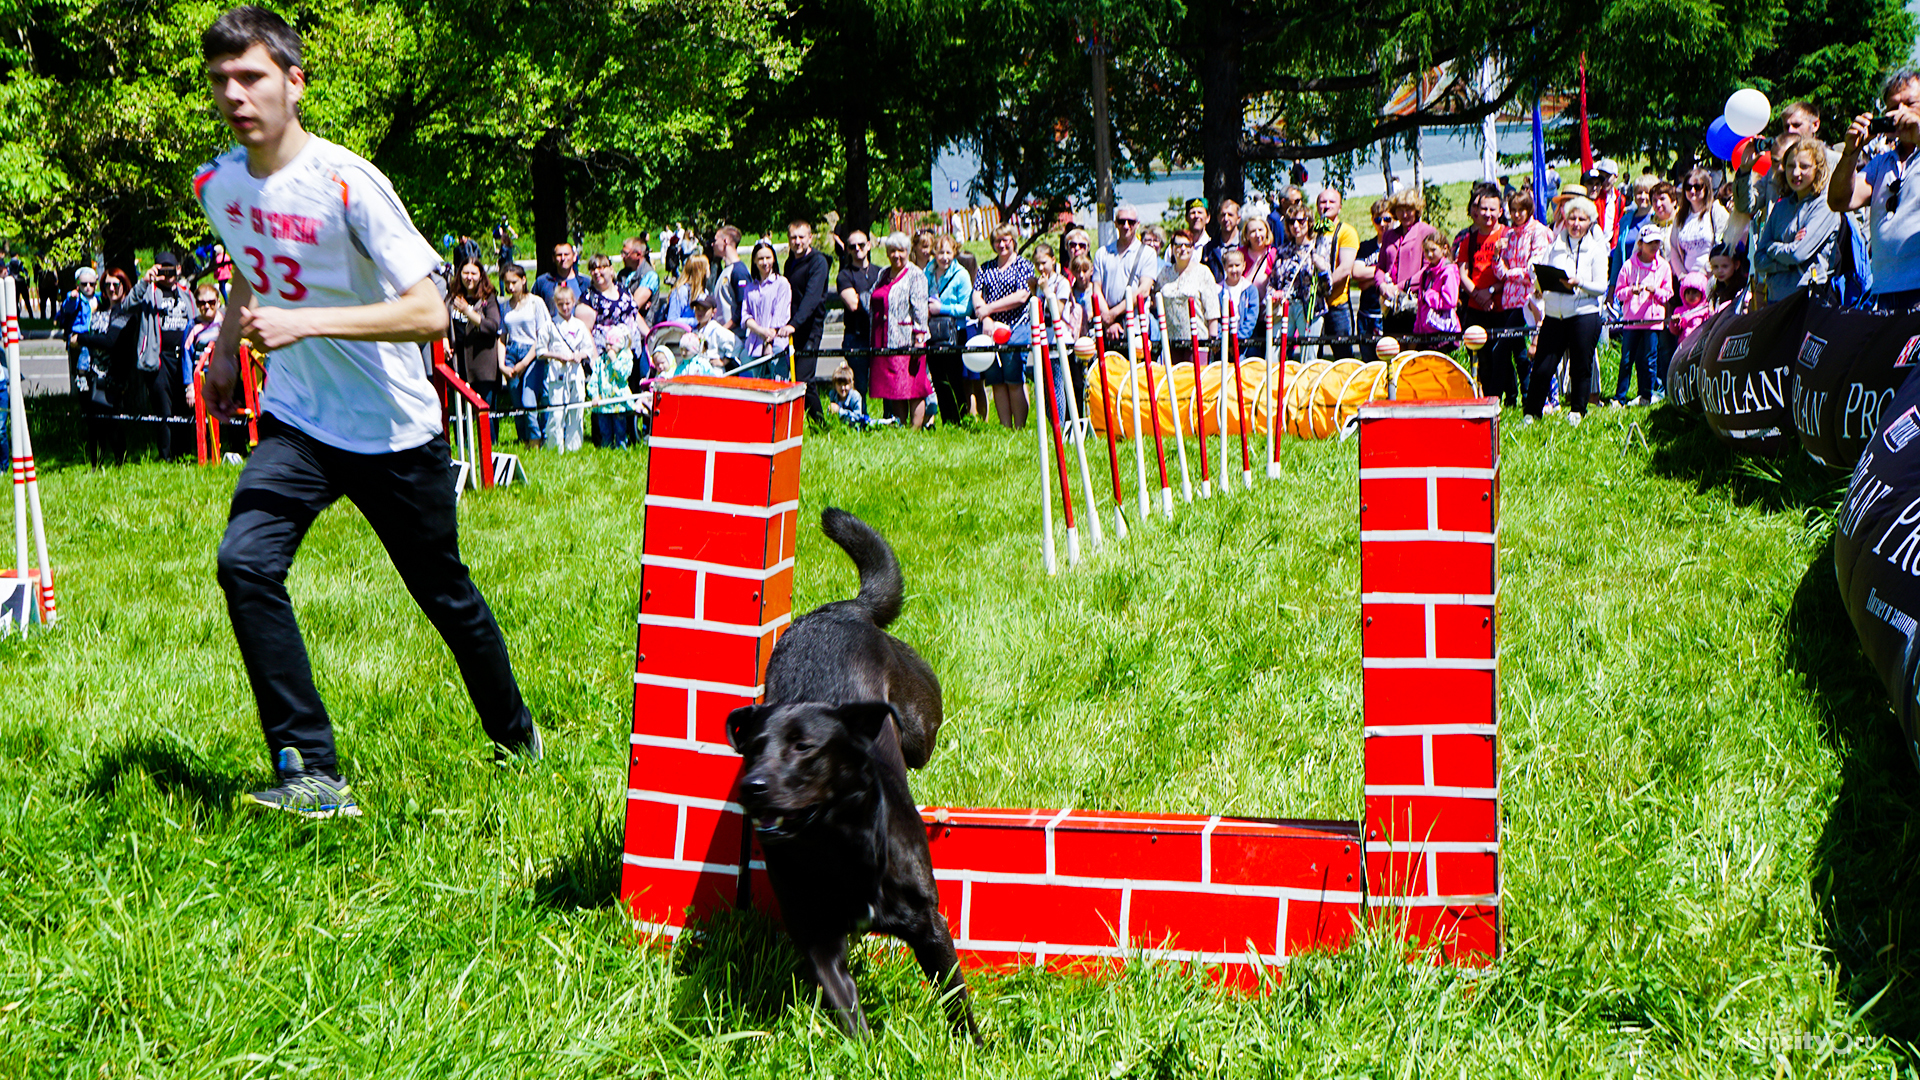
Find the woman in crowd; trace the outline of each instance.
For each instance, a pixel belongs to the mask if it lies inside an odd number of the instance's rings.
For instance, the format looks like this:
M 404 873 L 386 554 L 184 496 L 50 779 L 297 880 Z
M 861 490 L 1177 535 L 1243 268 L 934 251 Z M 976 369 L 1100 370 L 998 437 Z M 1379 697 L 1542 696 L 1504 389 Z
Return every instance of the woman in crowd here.
M 1409 188 L 1393 194 L 1388 200 L 1388 208 L 1395 220 L 1395 227 L 1381 237 L 1378 267 L 1385 272 L 1375 278 L 1381 291 L 1384 333 L 1397 336 L 1411 332 L 1416 314 L 1418 283 L 1427 263 L 1424 248 L 1426 237 L 1438 234 L 1434 226 L 1422 220 L 1425 200 L 1419 191 Z
M 695 322 L 694 301 L 709 294 L 708 286 L 711 264 L 705 255 L 695 254 L 687 259 L 681 266 L 682 278 L 669 295 L 665 308 L 664 319 L 684 321 L 690 324 Z
M 751 278 L 743 293 L 741 317 L 745 335 L 747 362 L 740 366 L 752 368 L 746 373 L 754 377 L 786 379 L 790 377 L 790 358 L 789 339 L 786 332 L 792 313 L 792 288 L 787 279 L 777 271 L 775 251 L 765 238 L 755 242 L 751 255 Z
M 534 446 L 543 445 L 551 415 L 540 411 L 550 404 L 547 392 L 547 365 L 544 354 L 553 333 L 554 321 L 544 301 L 529 292 L 525 269 L 516 263 L 508 263 L 501 274 L 508 293 L 502 316 L 506 349 L 504 369 L 514 404 L 529 411 L 515 418 L 520 440 Z
M 1594 228 L 1598 210 L 1584 195 L 1566 199 L 1561 208 L 1562 223 L 1543 262 L 1564 272 L 1569 292 L 1546 290 L 1543 295 L 1545 312 L 1525 401 L 1525 423 L 1531 423 L 1543 413 L 1548 393 L 1563 356 L 1569 361 L 1569 372 L 1563 396 L 1570 424 L 1578 426 L 1586 410 L 1600 329 L 1602 300 L 1608 289 L 1609 244 Z
M 921 348 L 928 336 L 926 275 L 909 260 L 911 242 L 904 232 L 895 231 L 885 238 L 884 246 L 889 262 L 873 292 L 873 347 L 877 349 Z M 886 415 L 917 430 L 926 425 L 925 399 L 933 390 L 926 356 L 891 353 L 874 356 L 870 378 L 873 396 L 883 401 Z
M 195 287 L 196 319 L 184 338 L 182 371 L 184 384 L 184 395 L 182 399 L 190 409 L 196 405 L 195 376 L 207 354 L 215 342 L 221 327 L 223 308 L 218 289 L 212 281 L 204 280 Z
M 495 410 L 507 403 L 501 392 L 500 336 L 501 324 L 500 311 L 492 284 L 478 262 L 469 261 L 461 265 L 450 287 L 447 302 L 450 317 L 451 359 L 455 371 Z M 498 439 L 498 422 L 496 416 L 491 422 L 493 438 Z
M 934 258 L 928 288 L 928 338 L 930 347 L 940 349 L 927 357 L 943 423 L 954 424 L 967 412 L 985 416 L 985 392 L 977 378 L 971 378 L 962 363 L 958 349 L 963 339 L 963 329 L 971 304 L 972 285 L 970 275 L 957 260 L 959 249 L 957 240 L 949 234 L 939 234 L 933 241 Z M 977 396 L 980 407 L 976 413 L 972 407 Z
M 1266 215 L 1248 217 L 1243 224 L 1241 247 L 1246 256 L 1245 269 L 1246 279 L 1256 285 L 1267 287 L 1275 266 L 1276 254 L 1269 219 Z
M 1708 260 L 1711 248 L 1722 239 L 1730 214 L 1727 208 L 1714 201 L 1712 178 L 1705 169 L 1695 168 L 1686 179 L 1682 189 L 1683 201 L 1673 228 L 1670 256 L 1676 280 L 1694 272 L 1704 273 L 1708 271 Z
M 1314 313 L 1316 272 L 1313 261 L 1314 243 L 1309 215 L 1304 205 L 1292 204 L 1283 211 L 1281 219 L 1286 234 L 1275 251 L 1274 265 L 1267 282 L 1269 292 L 1289 302 L 1289 315 L 1285 330 L 1289 337 L 1296 339 L 1303 334 Z M 1290 355 L 1298 355 L 1297 350 L 1289 349 Z
M 1652 190 L 1658 178 L 1652 173 L 1643 173 L 1632 181 L 1629 190 L 1630 199 L 1621 216 L 1615 245 L 1610 258 L 1610 267 L 1613 274 L 1617 275 L 1627 259 L 1632 256 L 1637 246 L 1640 227 L 1652 221 Z
M 1826 145 L 1816 137 L 1806 136 L 1791 141 L 1775 166 L 1786 181 L 1787 191 L 1769 209 L 1764 226 L 1751 247 L 1752 272 L 1761 282 L 1755 290 L 1756 304 L 1781 300 L 1800 286 L 1825 282 L 1830 274 L 1841 216 L 1828 208 L 1826 197 L 1828 167 Z
M 1387 199 L 1375 199 L 1370 208 L 1369 218 L 1374 235 L 1360 242 L 1352 271 L 1353 280 L 1360 288 L 1356 302 L 1355 319 L 1356 334 L 1364 339 L 1360 346 L 1360 358 L 1367 363 L 1378 358 L 1373 342 L 1381 334 L 1382 316 L 1378 280 L 1381 275 L 1379 267 L 1379 253 L 1382 239 L 1396 224 L 1388 209 Z
M 934 257 L 936 230 L 931 227 L 922 227 L 913 234 L 910 260 L 914 266 L 925 274 Z
M 1010 330 L 1009 345 L 1024 346 L 1032 343 L 1029 306 L 1031 280 L 1036 276 L 1031 262 L 1016 254 L 1016 231 L 1008 224 L 994 228 L 991 239 L 996 258 L 981 268 L 975 280 L 974 311 L 982 323 L 983 332 L 992 333 L 995 325 L 1004 325 Z M 996 365 L 984 372 L 982 381 L 991 388 L 997 419 L 1004 427 L 1024 427 L 1030 407 L 1025 390 L 1025 351 L 999 353 Z
M 1501 285 L 1499 329 L 1520 330 L 1534 323 L 1528 310 L 1536 295 L 1533 264 L 1543 261 L 1554 240 L 1553 233 L 1533 216 L 1534 204 L 1530 190 L 1515 191 L 1508 199 L 1509 226 L 1503 238 L 1498 271 Z M 1484 351 L 1482 386 L 1485 393 L 1501 396 L 1505 405 L 1516 405 L 1528 385 L 1531 368 L 1525 335 L 1497 338 Z

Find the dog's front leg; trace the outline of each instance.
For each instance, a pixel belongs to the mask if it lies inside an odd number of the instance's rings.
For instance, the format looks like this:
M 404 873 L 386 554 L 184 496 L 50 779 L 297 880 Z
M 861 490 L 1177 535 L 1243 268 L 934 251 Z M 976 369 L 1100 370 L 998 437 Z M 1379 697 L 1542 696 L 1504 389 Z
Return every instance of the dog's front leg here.
M 817 943 L 808 948 L 807 955 L 813 969 L 815 978 L 835 1012 L 840 1025 L 847 1034 L 864 1039 L 869 1033 L 869 1028 L 858 1006 L 857 989 L 847 967 L 848 938 L 837 936 L 824 942 Z
M 933 988 L 940 995 L 951 1025 L 956 1033 L 964 1034 L 976 1044 L 981 1044 L 982 1040 L 971 1009 L 969 992 L 958 964 L 957 953 L 945 918 L 935 910 L 922 924 L 900 935 L 912 949 L 918 962 Z

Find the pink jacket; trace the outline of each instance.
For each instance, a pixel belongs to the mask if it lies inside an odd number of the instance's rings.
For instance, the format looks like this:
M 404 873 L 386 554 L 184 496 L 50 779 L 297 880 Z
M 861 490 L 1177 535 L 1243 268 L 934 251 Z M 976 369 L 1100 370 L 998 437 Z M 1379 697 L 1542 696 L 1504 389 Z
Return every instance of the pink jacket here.
M 1684 303 L 1674 309 L 1670 322 L 1670 328 L 1677 337 L 1683 340 L 1709 318 L 1714 310 L 1710 298 L 1711 286 L 1705 274 L 1693 272 L 1684 276 L 1681 281 L 1680 293 L 1683 297 L 1690 290 L 1697 290 L 1701 299 L 1691 304 Z
M 1459 332 L 1461 328 L 1458 312 L 1461 274 L 1457 264 L 1447 261 L 1434 266 L 1425 266 L 1418 279 L 1417 312 L 1413 327 L 1415 333 Z
M 1552 232 L 1539 222 L 1530 220 L 1525 228 L 1509 228 L 1505 231 L 1502 248 L 1499 275 L 1503 283 L 1499 307 L 1505 310 L 1518 310 L 1524 307 L 1533 294 L 1535 280 L 1532 264 L 1544 259 L 1553 242 Z
M 1666 317 L 1668 303 L 1674 295 L 1672 274 L 1665 260 L 1657 257 L 1651 262 L 1643 261 L 1636 255 L 1626 260 L 1621 269 L 1615 291 L 1615 298 L 1620 306 L 1624 320 L 1635 328 L 1657 329 Z M 1643 294 L 1636 294 L 1633 288 L 1643 284 L 1650 290 Z

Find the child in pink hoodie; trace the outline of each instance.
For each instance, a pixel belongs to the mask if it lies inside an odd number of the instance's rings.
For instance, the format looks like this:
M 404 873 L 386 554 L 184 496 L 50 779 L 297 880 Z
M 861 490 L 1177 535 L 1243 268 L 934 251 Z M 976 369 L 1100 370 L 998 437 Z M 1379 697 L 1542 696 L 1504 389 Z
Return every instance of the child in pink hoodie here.
M 1436 234 L 1428 237 L 1423 245 L 1424 263 L 1418 282 L 1416 318 L 1413 327 L 1414 334 L 1459 334 L 1462 325 L 1458 315 L 1461 276 L 1459 268 L 1451 259 L 1446 239 Z
M 1710 286 L 1705 274 L 1695 271 L 1683 276 L 1680 285 L 1680 303 L 1675 309 L 1671 318 L 1671 332 L 1682 341 L 1710 317 L 1715 309 L 1710 300 Z
M 1659 350 L 1659 332 L 1667 317 L 1667 307 L 1674 293 L 1671 269 L 1662 254 L 1662 229 L 1649 223 L 1641 227 L 1633 255 L 1622 264 L 1613 295 L 1626 325 L 1621 331 L 1621 359 L 1614 400 L 1626 405 L 1631 380 L 1637 372 L 1640 390 L 1635 404 L 1646 405 L 1659 393 L 1657 365 Z

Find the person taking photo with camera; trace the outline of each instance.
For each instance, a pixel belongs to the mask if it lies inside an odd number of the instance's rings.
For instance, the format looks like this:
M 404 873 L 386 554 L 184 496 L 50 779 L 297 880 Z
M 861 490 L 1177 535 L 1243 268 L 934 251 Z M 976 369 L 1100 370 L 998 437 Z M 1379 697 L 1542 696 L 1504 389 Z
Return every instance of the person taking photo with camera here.
M 1882 93 L 1883 114 L 1860 113 L 1848 128 L 1844 147 L 1827 187 L 1827 207 L 1838 214 L 1867 207 L 1873 281 L 1867 304 L 1882 311 L 1904 311 L 1920 305 L 1920 197 L 1904 188 L 1905 175 L 1916 161 L 1916 150 L 1920 150 L 1920 71 L 1904 70 L 1888 80 Z M 1863 168 L 1856 168 L 1862 148 L 1878 135 L 1893 135 L 1894 147 L 1871 158 Z

